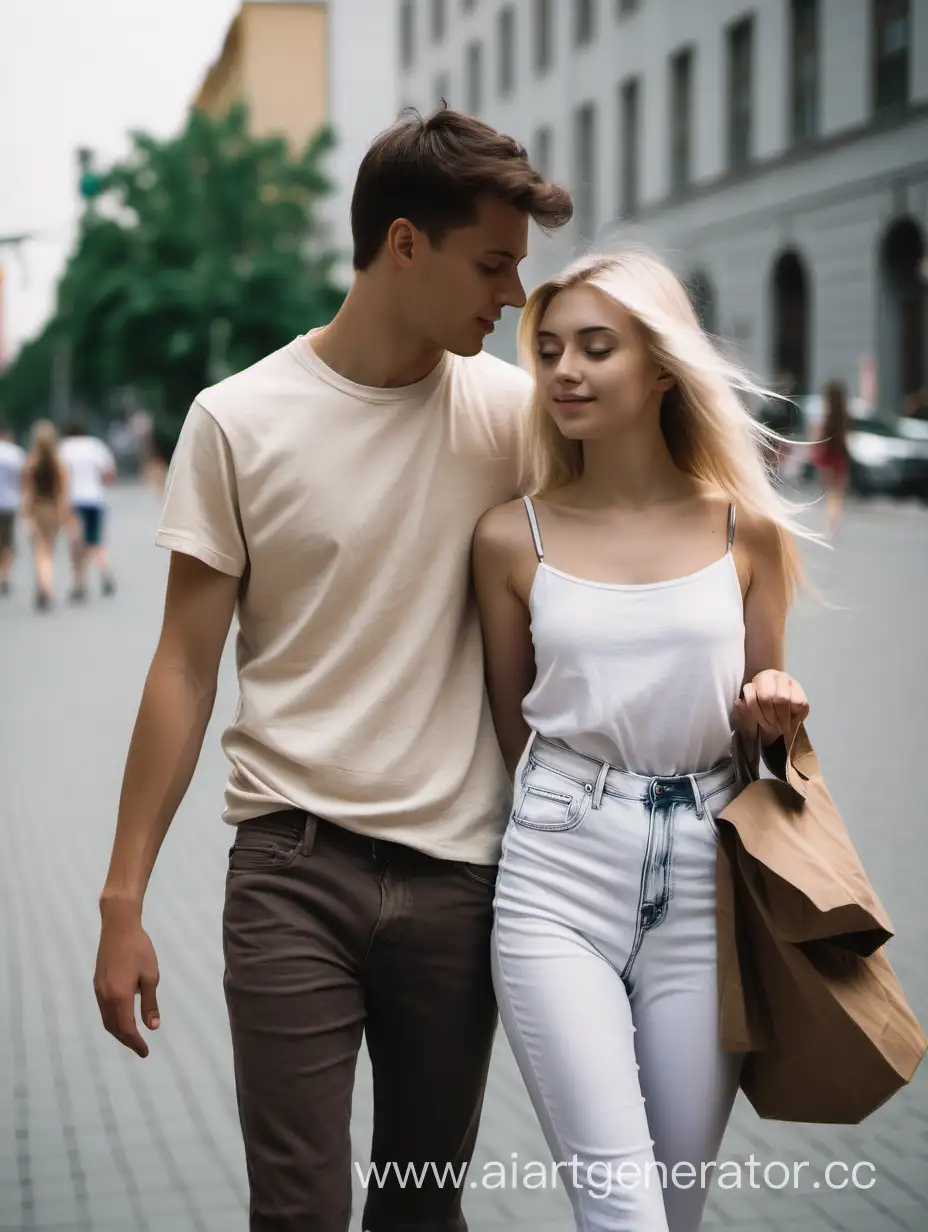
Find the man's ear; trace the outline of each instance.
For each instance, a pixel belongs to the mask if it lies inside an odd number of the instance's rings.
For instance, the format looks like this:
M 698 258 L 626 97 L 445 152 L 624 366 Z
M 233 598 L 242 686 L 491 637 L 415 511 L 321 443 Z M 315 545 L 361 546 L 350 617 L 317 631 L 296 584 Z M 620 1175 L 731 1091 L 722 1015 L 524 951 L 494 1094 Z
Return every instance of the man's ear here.
M 412 261 L 417 243 L 421 242 L 421 233 L 408 219 L 400 218 L 393 221 L 387 233 L 386 240 L 386 248 L 394 262 L 401 265 L 407 265 Z

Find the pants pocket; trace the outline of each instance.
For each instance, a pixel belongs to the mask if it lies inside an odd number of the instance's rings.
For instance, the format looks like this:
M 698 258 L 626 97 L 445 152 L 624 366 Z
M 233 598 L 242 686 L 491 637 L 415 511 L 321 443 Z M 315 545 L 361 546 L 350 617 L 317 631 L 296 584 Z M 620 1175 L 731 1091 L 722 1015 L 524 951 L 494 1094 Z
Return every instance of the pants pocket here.
M 266 818 L 247 821 L 239 824 L 234 843 L 229 851 L 228 864 L 228 874 L 276 871 L 289 866 L 300 851 L 303 829 L 289 818 L 286 824 L 274 821 L 274 815 L 270 813 Z
M 588 785 L 578 783 L 536 765 L 526 778 L 521 789 L 517 794 L 512 813 L 512 820 L 516 825 L 529 829 L 557 832 L 571 830 L 579 826 L 589 806 L 591 786 L 587 791 Z

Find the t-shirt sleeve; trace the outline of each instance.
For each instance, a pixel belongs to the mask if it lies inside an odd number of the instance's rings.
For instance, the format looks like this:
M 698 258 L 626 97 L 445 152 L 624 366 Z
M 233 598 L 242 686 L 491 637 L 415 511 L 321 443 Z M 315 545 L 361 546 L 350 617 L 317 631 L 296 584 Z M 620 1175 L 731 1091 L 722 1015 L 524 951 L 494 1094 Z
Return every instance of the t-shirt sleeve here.
M 220 572 L 239 577 L 243 575 L 247 562 L 247 550 L 241 522 L 233 456 L 227 437 L 211 414 L 195 400 L 183 424 L 167 476 L 163 511 L 156 537 L 158 546 L 192 555 Z
M 118 468 L 115 457 L 109 446 L 104 441 L 99 441 L 99 460 L 102 471 L 114 471 Z
M 520 496 L 533 493 L 533 478 L 531 462 L 531 404 L 532 392 L 530 388 L 523 399 L 517 406 L 514 412 L 512 421 L 513 443 L 513 454 L 515 462 L 517 491 L 516 495 Z
M 529 492 L 531 486 L 530 461 L 530 410 L 533 391 L 533 381 L 521 370 L 509 374 L 503 406 L 504 410 L 503 419 L 507 442 L 506 452 L 511 461 L 513 496 L 520 496 Z

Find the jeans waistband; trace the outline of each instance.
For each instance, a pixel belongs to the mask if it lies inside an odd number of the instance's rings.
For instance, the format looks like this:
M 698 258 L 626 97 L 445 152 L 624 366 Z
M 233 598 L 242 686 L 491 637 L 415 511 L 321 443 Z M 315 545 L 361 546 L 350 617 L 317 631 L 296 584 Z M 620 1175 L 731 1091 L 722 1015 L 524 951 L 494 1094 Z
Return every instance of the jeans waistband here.
M 448 862 L 409 846 L 390 840 L 367 836 L 305 810 L 294 807 L 275 811 L 244 820 L 237 826 L 260 830 L 270 824 L 303 836 L 304 847 L 307 852 L 318 842 L 356 852 L 375 861 L 434 866 Z
M 594 809 L 600 807 L 603 793 L 648 804 L 692 803 L 700 817 L 703 812 L 703 802 L 719 791 L 734 784 L 737 776 L 734 758 L 728 757 L 707 771 L 671 776 L 645 776 L 618 768 L 550 741 L 533 732 L 524 756 L 532 763 L 546 766 L 583 784 L 586 790 L 592 792 Z

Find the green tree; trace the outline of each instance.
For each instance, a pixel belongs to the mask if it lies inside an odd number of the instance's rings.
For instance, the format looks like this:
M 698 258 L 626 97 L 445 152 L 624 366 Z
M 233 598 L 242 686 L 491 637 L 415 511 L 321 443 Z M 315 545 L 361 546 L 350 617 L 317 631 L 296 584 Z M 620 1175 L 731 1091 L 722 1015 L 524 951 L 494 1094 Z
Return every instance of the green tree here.
M 300 332 L 331 319 L 344 295 L 331 281 L 335 255 L 320 250 L 313 209 L 330 188 L 319 164 L 332 142 L 330 129 L 319 130 L 300 157 L 291 157 L 283 139 L 256 139 L 249 134 L 247 110 L 241 104 L 219 119 L 193 110 L 181 135 L 163 142 L 143 133 L 133 133 L 130 157 L 101 174 L 100 193 L 85 210 L 76 244 L 58 288 L 57 311 L 41 336 L 24 349 L 0 382 L 0 406 L 21 422 L 47 409 L 38 405 L 49 380 L 35 371 L 63 340 L 68 348 L 74 397 L 97 412 L 122 391 L 131 390 L 151 408 L 162 430 L 176 432 L 197 390 L 251 363 Z

